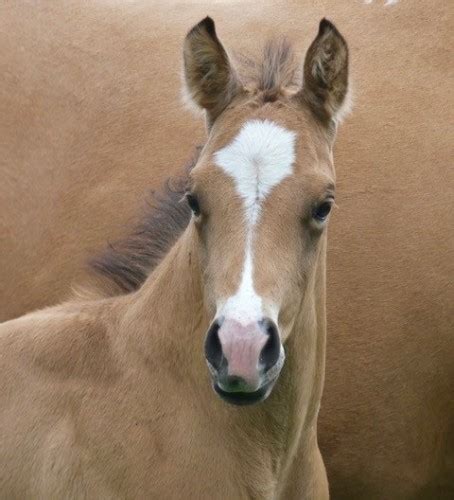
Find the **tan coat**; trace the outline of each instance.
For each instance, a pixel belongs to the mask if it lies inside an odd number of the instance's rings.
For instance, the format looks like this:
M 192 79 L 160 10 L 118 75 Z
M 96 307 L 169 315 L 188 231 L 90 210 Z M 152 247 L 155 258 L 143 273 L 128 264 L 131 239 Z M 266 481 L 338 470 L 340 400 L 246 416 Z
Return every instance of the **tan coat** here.
M 318 432 L 333 498 L 443 498 L 452 496 L 452 426 L 453 293 L 452 168 L 452 115 L 448 96 L 452 78 L 447 60 L 452 33 L 448 2 L 403 2 L 388 6 L 379 0 L 370 3 L 336 2 L 310 3 L 286 2 L 242 5 L 217 3 L 208 8 L 226 45 L 238 50 L 260 45 L 269 32 L 289 34 L 303 50 L 313 35 L 313 27 L 324 14 L 333 19 L 349 41 L 356 101 L 354 114 L 340 132 L 336 151 L 338 208 L 330 228 L 328 268 L 328 344 L 326 381 Z M 204 136 L 203 125 L 182 111 L 178 97 L 181 42 L 187 29 L 207 13 L 205 6 L 176 3 L 171 9 L 145 2 L 85 5 L 65 2 L 61 7 L 49 4 L 36 7 L 6 3 L 1 8 L 1 55 L 0 90 L 2 169 L 0 227 L 1 272 L 0 289 L 2 319 L 9 319 L 36 308 L 59 302 L 69 293 L 69 283 L 82 280 L 81 271 L 87 256 L 125 232 L 125 226 L 138 212 L 144 192 L 178 170 Z

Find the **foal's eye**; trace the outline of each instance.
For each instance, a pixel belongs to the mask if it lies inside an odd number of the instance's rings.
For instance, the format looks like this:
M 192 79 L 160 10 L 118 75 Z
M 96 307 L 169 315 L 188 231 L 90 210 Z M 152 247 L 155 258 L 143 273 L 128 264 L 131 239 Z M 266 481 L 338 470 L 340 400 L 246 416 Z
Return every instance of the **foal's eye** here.
M 190 208 L 195 216 L 201 215 L 200 214 L 200 206 L 196 196 L 190 193 L 186 193 L 186 200 Z
M 325 221 L 329 214 L 331 210 L 333 202 L 332 200 L 328 201 L 325 201 L 319 204 L 314 210 L 312 215 L 314 219 L 318 222 L 322 222 Z

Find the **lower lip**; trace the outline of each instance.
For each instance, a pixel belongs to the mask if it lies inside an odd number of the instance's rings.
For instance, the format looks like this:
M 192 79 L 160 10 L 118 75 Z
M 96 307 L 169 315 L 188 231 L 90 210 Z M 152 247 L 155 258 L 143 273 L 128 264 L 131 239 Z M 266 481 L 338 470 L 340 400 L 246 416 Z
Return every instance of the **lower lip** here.
M 217 394 L 225 401 L 231 404 L 239 406 L 244 406 L 256 404 L 262 401 L 267 397 L 270 392 L 273 382 L 268 383 L 256 391 L 252 392 L 230 392 L 222 390 L 215 382 L 213 385 L 214 389 Z

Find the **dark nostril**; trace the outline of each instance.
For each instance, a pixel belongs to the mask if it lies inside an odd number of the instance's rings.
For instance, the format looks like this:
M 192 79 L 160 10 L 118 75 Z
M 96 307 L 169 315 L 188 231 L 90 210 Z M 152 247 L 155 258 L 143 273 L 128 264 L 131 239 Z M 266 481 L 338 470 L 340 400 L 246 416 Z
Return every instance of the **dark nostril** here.
M 265 332 L 268 336 L 268 339 L 260 354 L 260 361 L 265 367 L 265 371 L 275 365 L 278 360 L 280 355 L 281 345 L 278 330 L 276 324 L 272 320 L 268 319 L 261 320 L 261 326 Z
M 217 370 L 219 370 L 221 366 L 223 354 L 222 353 L 222 348 L 218 333 L 220 326 L 220 321 L 215 320 L 212 324 L 208 331 L 205 341 L 205 354 L 206 358 L 211 365 Z

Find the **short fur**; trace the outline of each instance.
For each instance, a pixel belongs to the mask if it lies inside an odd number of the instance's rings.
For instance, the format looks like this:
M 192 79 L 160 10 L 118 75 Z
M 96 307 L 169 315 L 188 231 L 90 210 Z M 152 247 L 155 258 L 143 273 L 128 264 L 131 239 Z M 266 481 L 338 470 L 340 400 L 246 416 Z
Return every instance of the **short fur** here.
M 181 110 L 179 99 L 182 40 L 190 25 L 210 12 L 217 20 L 228 49 L 255 54 L 258 45 L 271 34 L 287 33 L 295 43 L 299 62 L 315 34 L 320 17 L 327 12 L 349 41 L 357 105 L 352 119 L 342 129 L 336 144 L 337 206 L 329 231 L 328 286 L 328 339 L 325 388 L 318 424 L 318 435 L 327 467 L 331 496 L 337 499 L 454 499 L 453 440 L 453 267 L 454 257 L 452 140 L 454 121 L 448 103 L 452 94 L 451 71 L 445 60 L 454 35 L 450 1 L 404 2 L 385 7 L 381 0 L 367 6 L 363 2 L 267 0 L 236 9 L 231 2 L 185 2 L 184 13 L 171 2 L 118 2 L 67 0 L 63 2 L 3 2 L 1 7 L 0 136 L 0 316 L 3 321 L 62 301 L 70 292 L 71 283 L 85 283 L 84 262 L 108 242 L 120 239 L 139 212 L 145 192 L 160 188 L 168 177 L 178 175 L 194 145 L 205 141 L 204 123 Z M 84 373 L 75 352 L 87 353 L 94 379 L 106 382 L 104 340 L 94 355 L 94 337 L 86 336 L 86 349 L 79 351 L 74 330 L 61 337 L 58 352 L 67 352 L 53 368 L 68 366 L 75 377 Z M 72 415 L 87 407 L 77 393 L 65 408 L 69 419 L 57 427 L 56 456 L 62 456 L 62 437 Z M 204 431 L 190 436 L 211 452 L 209 466 L 220 454 L 212 446 L 214 436 Z M 153 424 L 145 416 L 125 431 L 131 436 Z M 37 372 L 33 370 L 23 386 L 26 392 L 37 385 Z M 28 357 L 22 371 L 11 373 L 17 380 L 32 367 Z M 241 458 L 252 436 L 242 434 Z M 83 446 L 87 440 L 74 429 L 73 438 Z M 188 430 L 200 419 L 188 412 Z M 236 426 L 230 420 L 228 429 L 218 427 L 216 437 Z M 115 417 L 126 407 L 118 403 L 112 410 Z M 274 427 L 279 430 L 287 418 L 285 413 Z M 23 416 L 30 413 L 31 403 L 25 402 Z M 153 423 L 166 421 L 164 410 Z M 159 451 L 163 440 L 149 444 Z M 2 378 L 2 397 L 9 379 Z M 112 436 L 111 447 L 122 432 Z M 247 474 L 235 478 L 240 485 Z M 144 461 L 143 474 L 151 471 Z

